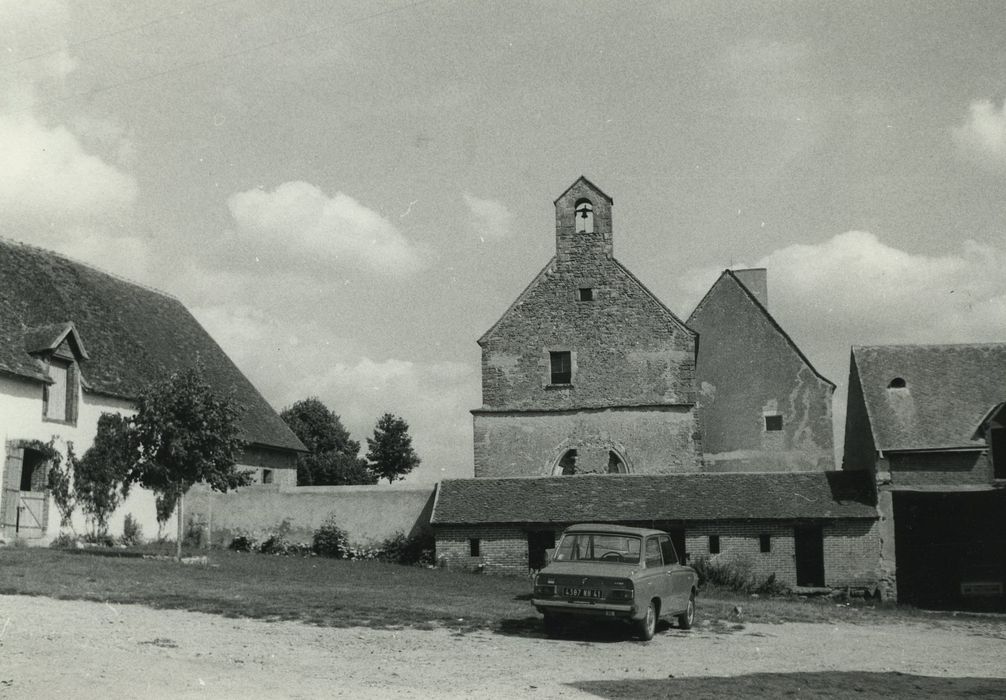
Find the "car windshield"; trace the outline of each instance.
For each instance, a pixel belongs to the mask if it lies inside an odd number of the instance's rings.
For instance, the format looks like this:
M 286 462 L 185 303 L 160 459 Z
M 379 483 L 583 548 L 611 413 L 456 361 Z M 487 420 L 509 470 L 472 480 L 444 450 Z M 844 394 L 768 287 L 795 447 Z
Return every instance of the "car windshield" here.
M 641 542 L 638 536 L 604 533 L 570 533 L 563 536 L 556 550 L 554 561 L 592 561 L 618 563 L 638 563 L 640 558 Z

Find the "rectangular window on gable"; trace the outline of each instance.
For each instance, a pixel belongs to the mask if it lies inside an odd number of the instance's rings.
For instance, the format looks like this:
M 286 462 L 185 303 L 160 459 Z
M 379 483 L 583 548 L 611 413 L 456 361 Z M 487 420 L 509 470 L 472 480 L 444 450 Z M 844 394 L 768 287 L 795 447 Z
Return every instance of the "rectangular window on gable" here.
M 572 380 L 572 363 L 571 352 L 567 351 L 553 351 L 549 353 L 550 361 L 550 383 L 554 385 L 557 384 L 570 384 Z
M 783 417 L 780 415 L 764 415 L 765 429 L 768 432 L 782 431 L 783 427 Z
M 593 288 L 587 287 L 582 287 L 578 289 L 578 297 L 579 301 L 584 302 L 594 301 L 594 292 Z

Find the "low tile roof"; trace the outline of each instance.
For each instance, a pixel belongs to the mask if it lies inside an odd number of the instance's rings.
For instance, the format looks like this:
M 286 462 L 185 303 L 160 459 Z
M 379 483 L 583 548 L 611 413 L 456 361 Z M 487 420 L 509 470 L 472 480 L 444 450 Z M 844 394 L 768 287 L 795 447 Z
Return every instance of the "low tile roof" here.
M 983 419 L 994 406 L 1006 400 L 1006 343 L 982 344 L 859 346 L 852 347 L 852 358 L 857 370 L 876 447 L 883 451 L 963 448 L 985 446 L 975 433 Z M 888 388 L 893 379 L 904 379 L 904 388 Z
M 165 294 L 124 280 L 45 250 L 0 238 L 0 372 L 37 381 L 48 381 L 43 365 L 28 352 L 27 346 L 37 346 L 70 322 L 87 348 L 88 359 L 81 364 L 81 373 L 88 391 L 132 400 L 143 386 L 176 370 L 193 365 L 197 357 L 204 363 L 207 381 L 219 392 L 234 391 L 238 402 L 246 409 L 241 421 L 242 437 L 250 443 L 284 449 L 304 450 L 302 444 L 274 410 L 179 300 Z
M 512 523 L 636 522 L 653 520 L 690 521 L 750 519 L 810 519 L 877 518 L 877 513 L 867 472 L 827 472 L 747 473 L 716 473 L 657 475 L 603 475 L 454 479 L 441 482 L 431 520 L 434 525 Z

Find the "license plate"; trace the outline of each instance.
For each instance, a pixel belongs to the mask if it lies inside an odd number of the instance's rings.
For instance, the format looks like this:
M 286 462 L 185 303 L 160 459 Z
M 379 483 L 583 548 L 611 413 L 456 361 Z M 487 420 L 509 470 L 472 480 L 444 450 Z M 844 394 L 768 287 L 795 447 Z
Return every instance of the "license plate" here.
M 602 592 L 598 589 L 587 589 L 566 587 L 564 590 L 564 595 L 568 597 L 583 598 L 598 599 L 602 598 Z

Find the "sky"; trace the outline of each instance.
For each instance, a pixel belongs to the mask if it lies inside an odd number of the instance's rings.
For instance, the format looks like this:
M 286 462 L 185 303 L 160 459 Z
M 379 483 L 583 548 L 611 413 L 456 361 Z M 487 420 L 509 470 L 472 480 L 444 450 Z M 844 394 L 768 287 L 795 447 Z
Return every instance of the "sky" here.
M 822 374 L 837 384 L 834 410 L 839 441 L 844 419 L 850 347 L 856 344 L 1006 342 L 1006 15 L 1000 2 L 565 2 L 173 0 L 0 1 L 0 236 L 50 249 L 179 297 L 277 410 L 317 395 L 363 443 L 382 413 L 392 412 L 408 421 L 422 464 L 404 483 L 417 485 L 472 475 L 472 409 L 481 406 L 478 338 L 495 322 L 554 253 L 554 199 L 583 174 L 613 198 L 614 255 L 683 320 L 724 268 L 767 267 L 770 311 Z

